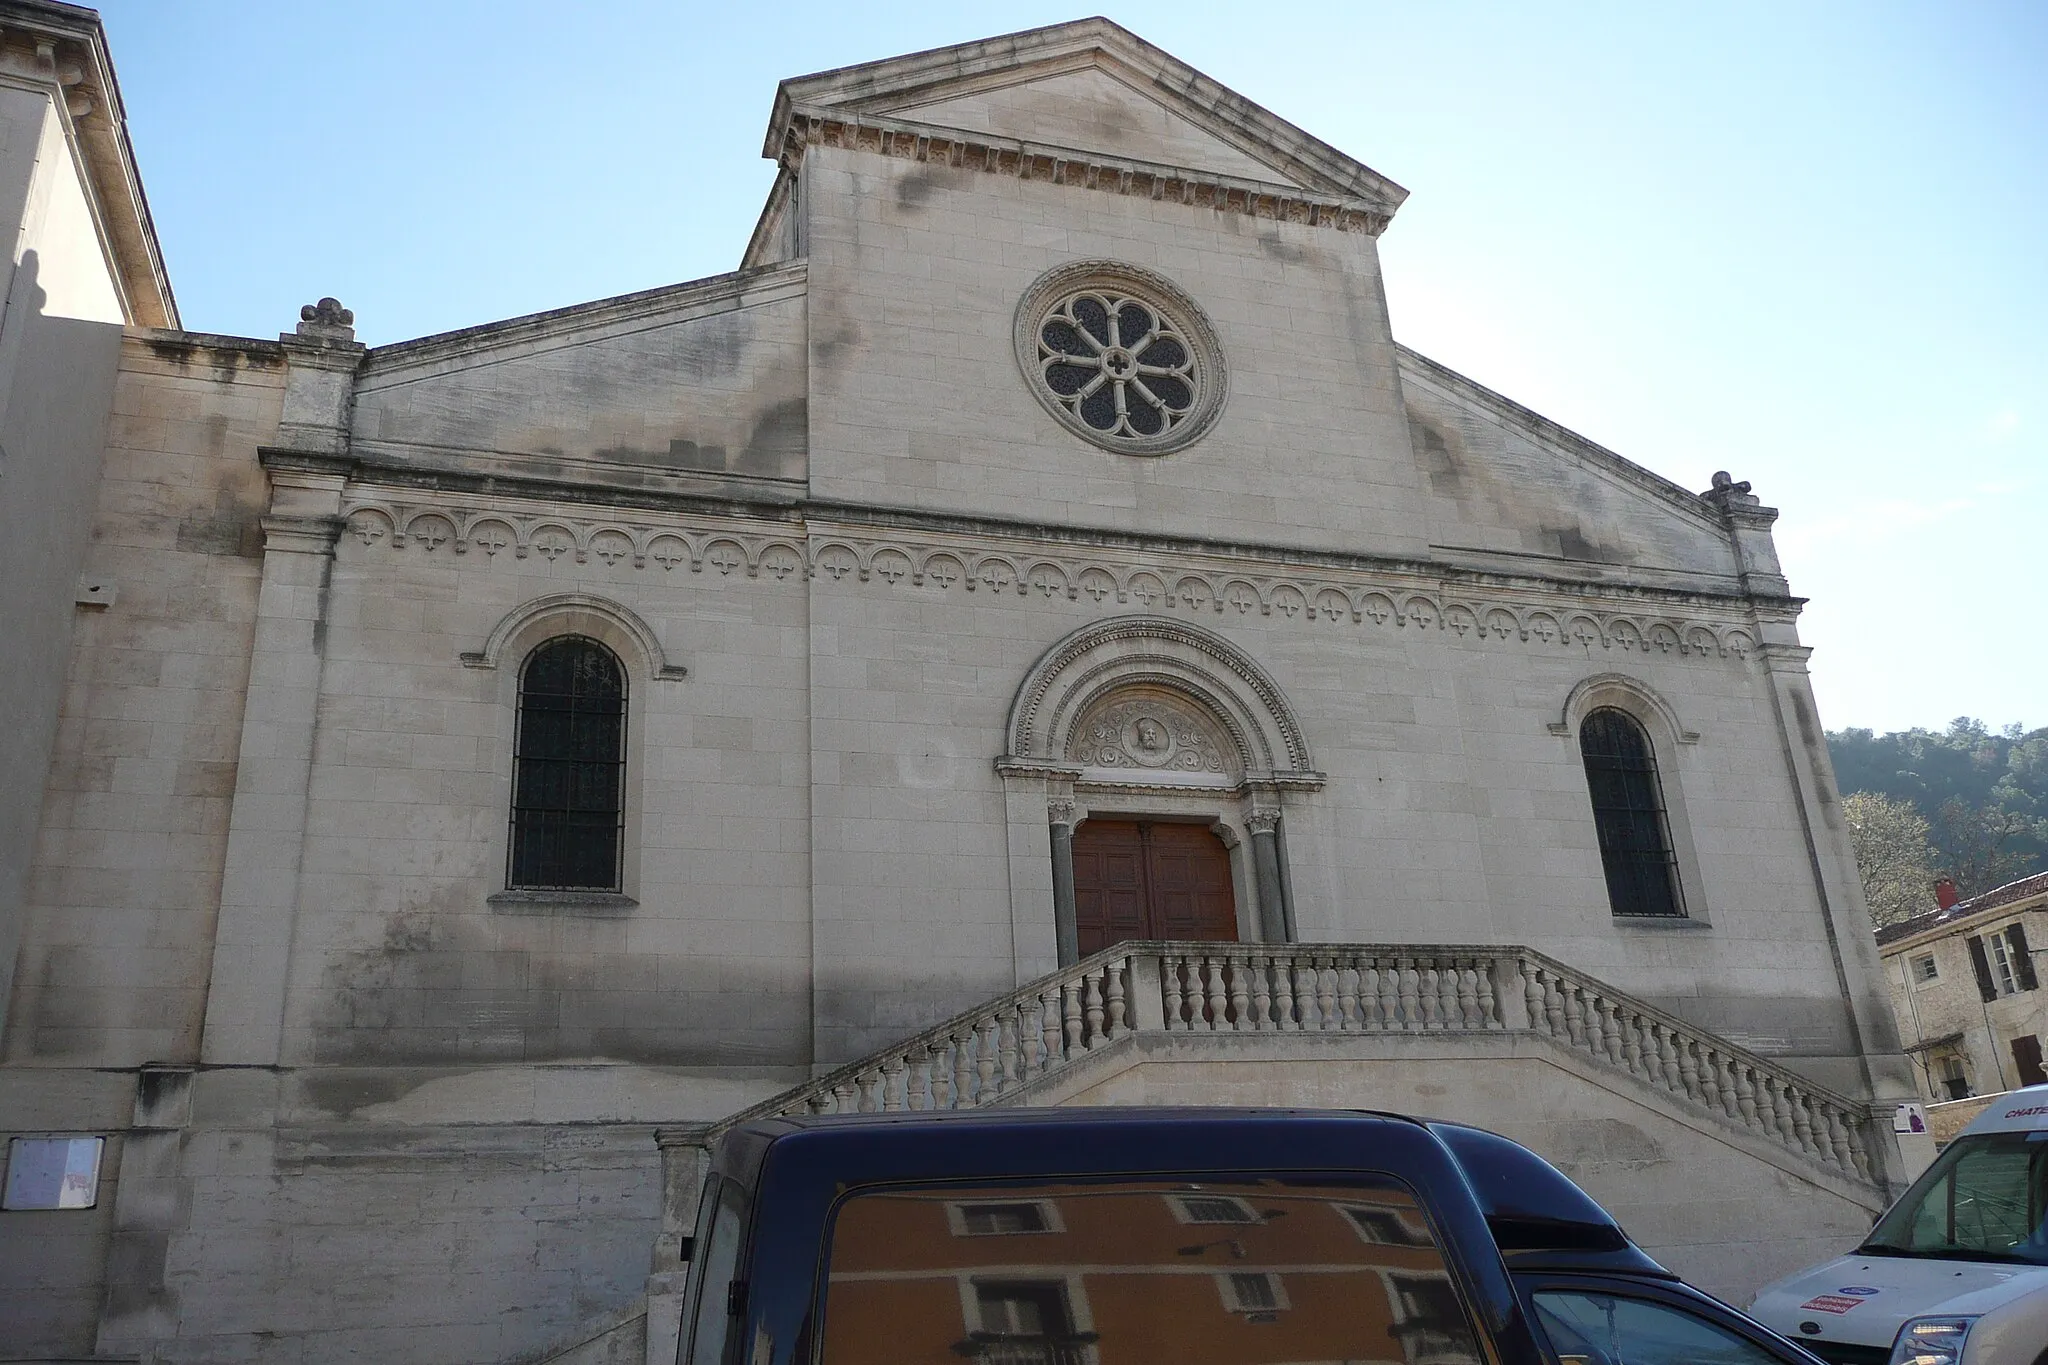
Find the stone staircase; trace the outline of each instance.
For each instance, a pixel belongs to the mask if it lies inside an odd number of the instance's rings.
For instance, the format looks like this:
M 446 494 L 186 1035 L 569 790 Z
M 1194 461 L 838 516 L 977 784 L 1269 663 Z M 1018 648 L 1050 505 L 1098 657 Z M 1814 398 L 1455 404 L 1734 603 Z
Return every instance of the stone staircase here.
M 940 1110 L 1034 1102 L 1064 1073 L 1138 1034 L 1534 1034 L 1830 1172 L 1873 1187 L 1884 1180 L 1868 1107 L 1525 947 L 1340 945 L 1289 946 L 1128 941 L 731 1117 L 702 1136 L 711 1138 L 748 1119 L 787 1115 Z
M 1524 946 L 1342 944 L 1288 945 L 1126 941 L 717 1122 L 659 1132 L 669 1202 L 648 1295 L 633 1311 L 524 1359 L 568 1365 L 665 1364 L 674 1358 L 683 1276 L 673 1240 L 690 1228 L 709 1148 L 729 1128 L 753 1118 L 1117 1101 L 1114 1082 L 1134 1070 L 1246 1060 L 1262 1071 L 1292 1065 L 1297 1073 L 1374 1062 L 1452 1082 L 1459 1064 L 1507 1064 L 1520 1087 L 1532 1057 L 1594 1094 L 1655 1111 L 1777 1182 L 1772 1198 L 1816 1190 L 1841 1227 L 1866 1228 L 1889 1183 L 1889 1108 L 1847 1097 Z M 1382 1086 L 1319 1088 L 1313 1101 L 1387 1107 Z M 1457 1084 L 1437 1084 L 1434 1112 L 1460 1119 Z M 1273 1102 L 1212 1093 L 1197 1085 L 1193 1102 Z

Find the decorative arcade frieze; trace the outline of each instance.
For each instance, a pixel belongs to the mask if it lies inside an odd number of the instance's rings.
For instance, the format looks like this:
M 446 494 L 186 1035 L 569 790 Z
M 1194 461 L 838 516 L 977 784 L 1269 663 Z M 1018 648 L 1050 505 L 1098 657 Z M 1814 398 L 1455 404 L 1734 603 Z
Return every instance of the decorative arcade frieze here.
M 1753 629 L 1730 620 L 1596 604 L 1541 585 L 1459 593 L 1421 575 L 1376 574 L 1370 570 L 1226 567 L 1153 555 L 1007 543 L 994 547 L 933 536 L 686 522 L 662 524 L 580 518 L 441 503 L 428 505 L 357 500 L 345 506 L 348 534 L 365 551 L 498 559 L 756 579 L 878 582 L 894 589 L 997 594 L 1080 600 L 1118 609 L 1167 610 L 1222 617 L 1259 615 L 1314 625 L 1346 624 L 1447 633 L 1458 638 L 1556 648 L 1745 659 L 1757 648 Z

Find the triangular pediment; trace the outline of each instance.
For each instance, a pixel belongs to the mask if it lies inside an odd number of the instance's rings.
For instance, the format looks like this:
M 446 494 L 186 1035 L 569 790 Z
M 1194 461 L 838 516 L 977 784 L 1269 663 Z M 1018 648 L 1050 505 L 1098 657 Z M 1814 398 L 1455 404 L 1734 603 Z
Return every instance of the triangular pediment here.
M 945 129 L 1152 166 L 1175 167 L 1231 181 L 1256 183 L 1364 202 L 1389 215 L 1407 195 L 1405 189 L 1104 18 L 1094 18 L 792 79 L 780 85 L 766 151 L 778 156 L 792 115 L 804 111 L 903 121 L 920 129 Z

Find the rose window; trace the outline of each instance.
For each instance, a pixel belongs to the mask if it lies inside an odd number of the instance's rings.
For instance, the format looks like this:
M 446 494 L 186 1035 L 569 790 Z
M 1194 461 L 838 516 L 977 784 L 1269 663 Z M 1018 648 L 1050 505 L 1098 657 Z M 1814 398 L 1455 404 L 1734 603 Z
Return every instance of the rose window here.
M 1090 428 L 1110 436 L 1153 437 L 1186 418 L 1194 407 L 1195 381 L 1190 347 L 1157 310 L 1140 300 L 1090 291 L 1065 300 L 1039 327 L 1040 362 L 1046 386 Z
M 1018 352 L 1040 400 L 1067 427 L 1103 446 L 1133 453 L 1163 453 L 1196 440 L 1220 406 L 1222 372 L 1212 333 L 1196 307 L 1164 281 L 1127 267 L 1084 263 L 1051 272 L 1027 295 L 1018 317 Z

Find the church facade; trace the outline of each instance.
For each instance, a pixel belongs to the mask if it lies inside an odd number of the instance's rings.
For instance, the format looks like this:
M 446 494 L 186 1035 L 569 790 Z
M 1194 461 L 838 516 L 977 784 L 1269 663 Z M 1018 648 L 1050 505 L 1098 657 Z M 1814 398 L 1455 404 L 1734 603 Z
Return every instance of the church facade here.
M 1899 1172 L 1879 1115 L 1909 1093 L 1771 529 L 1775 513 L 1724 474 L 1698 494 L 1636 466 L 1395 342 L 1376 254 L 1405 190 L 1102 19 L 785 81 L 764 147 L 780 174 L 735 273 L 373 349 L 331 298 L 274 341 L 182 331 L 154 251 L 100 31 L 87 10 L 16 0 L 0 7 L 8 98 L 38 108 L 62 169 L 117 306 L 87 320 L 107 363 L 70 379 L 91 431 L 7 436 L 9 460 L 89 473 L 0 483 L 5 517 L 69 530 L 13 603 L 52 651 L 21 685 L 45 738 L 10 759 L 6 836 L 24 850 L 8 892 L 0 1124 L 25 1140 L 96 1140 L 92 1207 L 9 1206 L 0 1310 L 38 1352 L 178 1360 L 511 1359 L 637 1303 L 650 1319 L 691 1194 L 655 1135 L 716 1123 L 981 1004 L 1130 943 L 1204 943 L 1371 991 L 1333 946 L 1521 945 L 1641 1006 L 1643 1045 L 1614 1043 L 1616 1008 L 1566 1005 L 1558 1035 L 1672 1091 L 1672 1125 L 1742 1155 L 1698 1102 L 1714 1057 L 1730 1056 L 1726 1122 L 1764 1126 L 1835 1173 L 1772 1166 L 1763 1191 L 1848 1230 Z M 1443 1007 L 1481 1031 L 1546 1012 L 1469 985 L 1470 966 L 1446 968 Z M 1503 1101 L 1306 1080 L 1320 1103 L 1413 1103 L 1487 1119 Z M 1367 1025 L 1426 1007 L 1394 966 L 1384 1010 L 1326 1003 L 1323 1017 Z M 1617 1162 L 1619 1124 L 1554 1159 Z M 1551 1064 L 1489 1052 L 1509 1088 Z M 1217 985 L 1216 1034 L 1254 1015 Z M 1268 1100 L 1216 1078 L 1198 1098 Z

